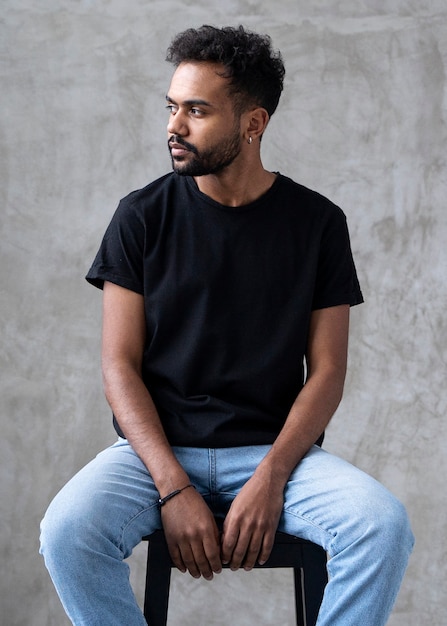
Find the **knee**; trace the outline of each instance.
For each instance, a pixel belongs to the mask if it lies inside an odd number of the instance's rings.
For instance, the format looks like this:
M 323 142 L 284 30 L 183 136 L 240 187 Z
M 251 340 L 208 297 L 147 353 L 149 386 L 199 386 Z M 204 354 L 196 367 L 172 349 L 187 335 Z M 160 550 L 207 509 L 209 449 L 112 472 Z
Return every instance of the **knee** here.
M 365 534 L 370 536 L 380 548 L 383 554 L 393 555 L 396 559 L 398 554 L 402 552 L 402 556 L 407 558 L 413 549 L 414 539 L 408 514 L 403 504 L 394 496 L 380 485 L 374 494 L 371 493 L 364 510 L 364 526 Z
M 84 501 L 76 500 L 70 492 L 67 497 L 63 489 L 50 504 L 40 525 L 40 552 L 44 557 L 46 561 L 51 560 L 57 562 L 75 560 L 86 550 L 93 549 L 100 539 L 101 529 L 95 521 L 94 509 L 89 509 L 88 500 Z
M 80 530 L 80 524 L 75 521 L 73 513 L 69 507 L 61 506 L 56 499 L 50 505 L 40 525 L 40 551 L 45 558 L 50 557 L 51 558 L 64 555 L 69 547 L 75 540 L 76 535 Z
M 395 497 L 389 494 L 388 499 L 388 503 L 385 509 L 385 514 L 382 521 L 383 530 L 388 536 L 389 543 L 396 549 L 397 544 L 407 555 L 412 551 L 414 544 L 414 538 L 408 514 L 404 505 Z

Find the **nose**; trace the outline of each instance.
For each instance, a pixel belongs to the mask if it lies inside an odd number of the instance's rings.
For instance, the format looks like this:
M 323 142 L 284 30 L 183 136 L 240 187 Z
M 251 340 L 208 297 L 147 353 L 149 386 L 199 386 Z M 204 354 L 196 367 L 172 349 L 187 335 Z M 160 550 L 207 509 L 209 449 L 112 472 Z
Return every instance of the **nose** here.
M 186 124 L 185 119 L 180 110 L 179 110 L 174 113 L 173 111 L 170 115 L 167 126 L 167 131 L 169 135 L 186 136 L 188 133 Z

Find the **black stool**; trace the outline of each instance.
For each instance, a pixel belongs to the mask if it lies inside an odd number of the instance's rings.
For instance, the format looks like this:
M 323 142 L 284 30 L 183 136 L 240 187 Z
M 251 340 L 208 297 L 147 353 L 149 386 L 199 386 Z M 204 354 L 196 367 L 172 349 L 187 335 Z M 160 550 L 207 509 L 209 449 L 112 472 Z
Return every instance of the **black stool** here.
M 315 626 L 327 579 L 326 564 L 327 560 L 325 551 L 319 546 L 310 542 L 278 531 L 271 554 L 265 565 L 256 565 L 257 568 L 294 568 L 296 619 L 297 626 Z M 171 571 L 174 566 L 171 560 L 163 531 L 160 530 L 144 538 L 148 543 L 146 582 L 144 602 L 144 615 L 149 626 L 166 626 L 167 618 Z

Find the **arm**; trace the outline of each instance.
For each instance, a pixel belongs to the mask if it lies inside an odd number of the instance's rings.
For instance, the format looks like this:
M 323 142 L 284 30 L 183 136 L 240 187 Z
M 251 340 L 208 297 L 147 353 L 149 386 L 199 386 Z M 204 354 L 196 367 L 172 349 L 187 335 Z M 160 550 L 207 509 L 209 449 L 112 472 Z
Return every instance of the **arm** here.
M 272 548 L 275 534 L 283 506 L 283 491 L 292 471 L 326 428 L 342 397 L 346 369 L 349 319 L 349 304 L 314 311 L 311 318 L 306 359 L 308 372 L 307 381 L 292 406 L 286 421 L 271 449 L 234 501 L 225 521 L 222 548 L 223 562 L 230 562 L 233 569 L 237 569 L 243 563 L 245 569 L 251 569 L 257 560 L 261 563 L 266 561 Z
M 146 333 L 143 296 L 106 281 L 104 285 L 103 310 L 102 366 L 105 395 L 124 434 L 149 471 L 162 498 L 176 489 L 187 485 L 190 481 L 188 476 L 174 455 L 149 392 L 143 382 L 141 372 Z M 162 520 L 171 556 L 176 566 L 182 571 L 188 569 L 195 578 L 201 575 L 208 579 L 212 578 L 212 572 L 219 572 L 221 567 L 217 529 L 212 514 L 201 496 L 194 489 L 187 489 L 162 507 Z

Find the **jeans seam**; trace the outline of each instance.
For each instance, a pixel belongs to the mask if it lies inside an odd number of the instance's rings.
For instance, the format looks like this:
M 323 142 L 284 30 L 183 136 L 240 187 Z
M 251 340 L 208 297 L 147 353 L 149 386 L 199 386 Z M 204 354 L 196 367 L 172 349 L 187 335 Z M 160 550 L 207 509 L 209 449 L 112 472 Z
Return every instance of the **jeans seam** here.
M 305 516 L 297 513 L 289 508 L 285 507 L 283 509 L 283 516 L 286 512 L 286 514 L 294 517 L 301 520 L 307 524 L 311 525 L 311 526 L 327 536 L 330 540 L 327 548 L 325 548 L 328 553 L 331 557 L 336 553 L 329 549 L 329 546 L 333 547 L 335 542 L 337 539 L 337 535 L 330 531 L 322 527 L 320 524 Z
M 157 503 L 153 503 L 152 505 L 146 506 L 136 513 L 131 516 L 122 526 L 120 530 L 120 541 L 116 547 L 124 554 L 124 535 L 128 527 L 139 517 L 157 506 Z M 160 527 L 161 529 L 161 524 Z
M 216 494 L 216 455 L 215 450 L 210 448 L 208 452 L 209 460 L 209 485 L 210 495 L 212 496 Z

